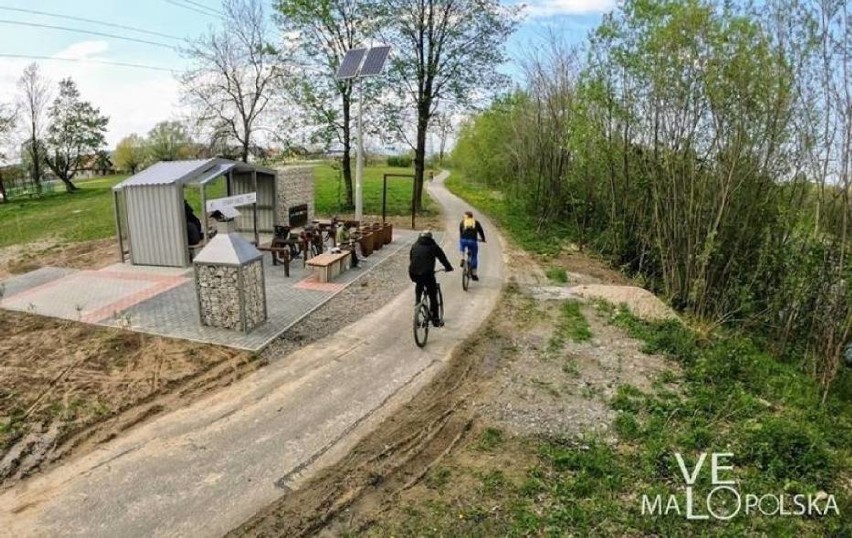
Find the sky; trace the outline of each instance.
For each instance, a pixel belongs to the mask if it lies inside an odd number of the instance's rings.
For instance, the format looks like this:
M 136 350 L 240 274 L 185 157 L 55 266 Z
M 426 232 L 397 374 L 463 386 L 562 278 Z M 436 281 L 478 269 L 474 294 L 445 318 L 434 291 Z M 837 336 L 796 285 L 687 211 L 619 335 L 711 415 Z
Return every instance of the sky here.
M 182 39 L 200 35 L 217 23 L 217 16 L 210 11 L 220 7 L 218 0 L 41 0 L 0 0 L 0 103 L 14 102 L 18 94 L 17 81 L 26 66 L 35 61 L 54 88 L 59 80 L 70 76 L 75 80 L 83 98 L 90 101 L 110 118 L 107 141 L 111 149 L 121 139 L 131 133 L 146 134 L 157 122 L 181 117 L 180 88 L 176 77 L 188 64 L 173 47 Z M 548 32 L 557 31 L 569 42 L 581 42 L 599 22 L 602 14 L 615 6 L 615 0 L 527 0 L 524 20 L 507 44 L 509 57 L 519 58 L 537 46 Z M 44 27 L 58 26 L 112 35 L 94 35 Z M 517 71 L 511 64 L 503 67 L 505 72 L 517 76 Z M 144 67 L 132 67 L 104 64 L 95 62 L 125 63 Z M 107 25 L 67 18 L 74 17 L 106 22 Z M 133 31 L 119 26 L 142 29 L 158 35 Z M 57 17 L 33 13 L 35 11 L 66 16 Z M 39 58 L 17 58 L 8 56 L 26 56 Z M 144 41 L 129 41 L 114 36 Z

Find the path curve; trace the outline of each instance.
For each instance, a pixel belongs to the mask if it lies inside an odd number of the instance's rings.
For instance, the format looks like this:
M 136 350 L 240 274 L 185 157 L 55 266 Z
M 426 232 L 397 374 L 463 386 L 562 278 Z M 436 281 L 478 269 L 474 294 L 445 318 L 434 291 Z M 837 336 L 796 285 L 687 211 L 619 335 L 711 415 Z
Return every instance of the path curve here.
M 0 495 L 0 536 L 194 536 L 217 537 L 238 526 L 287 491 L 298 488 L 319 469 L 340 459 L 382 420 L 397 411 L 449 361 L 454 348 L 478 330 L 495 306 L 504 281 L 501 241 L 494 227 L 483 217 L 489 243 L 481 250 L 481 279 L 466 293 L 462 291 L 459 271 L 440 276 L 444 291 L 447 327 L 432 332 L 426 349 L 416 348 L 411 335 L 412 291 L 407 291 L 382 308 L 324 340 L 298 350 L 238 382 L 187 407 L 162 416 L 132 430 L 98 450 L 69 461 L 45 474 L 33 477 Z M 458 219 L 468 206 L 444 188 L 445 172 L 429 183 L 429 192 L 445 210 L 447 231 L 443 243 L 450 260 L 457 264 Z

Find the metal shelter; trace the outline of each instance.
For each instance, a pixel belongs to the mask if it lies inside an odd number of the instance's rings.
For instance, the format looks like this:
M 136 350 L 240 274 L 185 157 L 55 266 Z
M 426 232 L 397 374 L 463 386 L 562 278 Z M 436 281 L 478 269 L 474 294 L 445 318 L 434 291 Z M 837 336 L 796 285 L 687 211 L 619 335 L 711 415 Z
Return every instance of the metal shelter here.
M 259 232 L 271 233 L 278 220 L 275 210 L 277 197 L 276 174 L 273 170 L 226 159 L 212 159 L 159 162 L 128 178 L 113 188 L 116 227 L 122 262 L 128 259 L 135 265 L 186 267 L 191 265 L 190 247 L 188 238 L 184 191 L 185 187 L 199 187 L 202 207 L 200 217 L 204 234 L 202 245 L 209 241 L 209 225 L 207 185 L 220 177 L 226 177 L 227 196 L 257 193 L 251 211 L 244 211 L 237 219 L 237 230 L 243 232 L 253 232 L 256 244 Z

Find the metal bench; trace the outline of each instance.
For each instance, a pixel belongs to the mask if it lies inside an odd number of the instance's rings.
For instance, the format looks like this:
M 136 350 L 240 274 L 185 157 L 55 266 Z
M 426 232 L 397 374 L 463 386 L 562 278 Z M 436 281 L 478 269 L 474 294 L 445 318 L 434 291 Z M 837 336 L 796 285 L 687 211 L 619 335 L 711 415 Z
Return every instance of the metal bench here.
M 349 250 L 338 253 L 325 253 L 317 255 L 307 261 L 307 265 L 317 268 L 320 282 L 325 283 L 329 282 L 335 277 L 347 270 L 351 262 L 349 261 L 350 254 Z

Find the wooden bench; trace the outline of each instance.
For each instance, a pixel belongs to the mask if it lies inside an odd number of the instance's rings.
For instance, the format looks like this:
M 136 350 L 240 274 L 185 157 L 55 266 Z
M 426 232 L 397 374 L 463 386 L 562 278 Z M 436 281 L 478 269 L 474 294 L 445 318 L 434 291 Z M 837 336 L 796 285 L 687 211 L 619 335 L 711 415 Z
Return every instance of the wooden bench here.
M 348 268 L 350 264 L 350 252 L 346 251 L 339 253 L 324 253 L 313 257 L 307 261 L 307 265 L 318 269 L 320 282 L 325 283 L 329 282 Z

